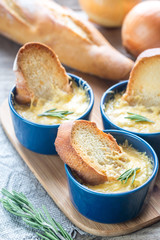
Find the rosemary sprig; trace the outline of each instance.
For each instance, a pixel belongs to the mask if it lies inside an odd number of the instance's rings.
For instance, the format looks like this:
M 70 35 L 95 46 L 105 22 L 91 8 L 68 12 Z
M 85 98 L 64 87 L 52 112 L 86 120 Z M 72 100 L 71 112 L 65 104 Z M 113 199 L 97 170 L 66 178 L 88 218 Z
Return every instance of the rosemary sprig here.
M 73 114 L 73 112 L 69 111 L 65 110 L 67 111 L 56 111 L 56 108 L 52 108 L 54 109 L 50 109 L 41 114 L 37 115 L 40 116 L 45 116 L 56 117 L 62 119 L 67 119 L 66 116 L 66 115 Z
M 12 193 L 8 192 L 6 189 L 2 189 L 2 194 L 7 198 L 0 199 L 0 201 L 5 209 L 11 213 L 22 218 L 23 221 L 28 225 L 39 230 L 40 231 L 36 233 L 41 239 L 50 240 L 73 240 L 68 233 L 64 230 L 62 226 L 53 219 L 49 214 L 45 206 L 42 206 L 43 212 L 40 209 L 36 210 L 29 201 L 24 194 L 15 192 L 16 191 L 12 191 Z
M 133 120 L 136 122 L 148 122 L 153 123 L 155 122 L 141 115 L 136 114 L 129 112 L 127 112 L 128 116 L 124 118 L 128 119 Z
M 117 177 L 117 180 L 121 180 L 122 184 L 124 180 L 125 181 L 125 185 L 126 184 L 129 178 L 133 176 L 132 181 L 131 185 L 132 184 L 134 183 L 137 171 L 141 169 L 140 168 L 136 168 L 134 169 L 130 169 L 126 170 L 123 174 L 122 173 L 118 179 Z

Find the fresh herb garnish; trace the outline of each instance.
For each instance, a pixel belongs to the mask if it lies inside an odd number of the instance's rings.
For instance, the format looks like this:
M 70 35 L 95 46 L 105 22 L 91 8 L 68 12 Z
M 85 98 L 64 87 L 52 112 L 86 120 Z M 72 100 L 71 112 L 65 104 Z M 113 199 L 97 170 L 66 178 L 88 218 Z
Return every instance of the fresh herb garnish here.
M 67 111 L 56 111 L 56 108 L 52 108 L 54 109 L 50 109 L 41 114 L 37 115 L 40 116 L 45 116 L 56 117 L 62 119 L 68 119 L 66 116 L 74 113 L 70 111 L 65 110 Z
M 125 182 L 126 184 L 128 180 L 128 178 L 129 178 L 133 176 L 132 180 L 132 184 L 131 182 L 132 185 L 135 180 L 136 175 L 137 171 L 141 168 L 137 168 L 133 169 L 129 169 L 122 174 L 121 174 L 119 178 L 117 178 L 117 180 L 121 180 L 122 184 L 124 180 Z
M 40 231 L 36 233 L 41 239 L 52 240 L 73 240 L 68 233 L 64 230 L 62 226 L 53 219 L 49 214 L 45 206 L 42 206 L 43 210 L 43 213 L 40 209 L 36 210 L 35 209 L 29 201 L 24 194 L 15 192 L 16 191 L 12 191 L 12 193 L 8 192 L 6 189 L 2 189 L 2 194 L 7 198 L 0 199 L 0 201 L 3 205 L 4 208 L 11 213 L 22 218 L 23 221 L 28 225 L 39 230 Z
M 136 122 L 148 122 L 153 123 L 155 122 L 141 115 L 136 114 L 129 112 L 127 112 L 128 116 L 124 118 L 128 119 L 133 120 Z

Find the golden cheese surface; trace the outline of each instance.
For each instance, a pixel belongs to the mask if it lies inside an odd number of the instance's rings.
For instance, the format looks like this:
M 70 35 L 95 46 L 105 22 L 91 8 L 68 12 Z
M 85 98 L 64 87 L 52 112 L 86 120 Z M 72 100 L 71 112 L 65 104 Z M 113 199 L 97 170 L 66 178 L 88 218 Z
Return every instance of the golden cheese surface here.
M 73 92 L 69 93 L 67 93 L 59 89 L 57 89 L 52 99 L 47 101 L 43 99 L 39 99 L 36 105 L 31 104 L 30 106 L 22 105 L 15 103 L 14 107 L 17 112 L 24 118 L 30 121 L 35 123 L 49 125 L 56 124 L 60 124 L 65 121 L 77 119 L 79 117 L 87 110 L 89 103 L 89 98 L 85 90 L 81 87 L 79 87 L 73 82 L 72 86 L 73 88 Z M 67 119 L 61 119 L 56 117 L 44 116 L 37 116 L 49 110 L 55 108 L 56 108 L 56 111 L 68 111 L 73 112 L 73 113 L 66 116 Z
M 105 183 L 93 186 L 89 185 L 85 185 L 89 188 L 97 192 L 107 193 L 111 193 L 124 192 L 132 190 L 140 186 L 147 181 L 147 179 L 151 176 L 153 169 L 153 167 L 151 161 L 145 153 L 142 153 L 138 151 L 131 146 L 129 146 L 127 140 L 121 147 L 122 147 L 122 149 L 126 155 L 125 158 L 127 159 L 123 162 L 123 166 L 121 166 L 117 167 L 116 165 L 113 165 L 117 168 L 113 169 L 114 175 L 115 173 L 116 180 L 112 181 L 106 181 Z M 127 170 L 130 169 L 134 169 L 137 168 L 141 168 L 136 172 L 136 176 L 134 181 L 132 185 L 133 176 L 130 177 L 127 182 L 126 184 L 124 180 L 123 183 L 119 180 L 117 180 L 119 176 Z M 116 163 L 116 158 L 115 161 Z
M 146 107 L 142 104 L 138 104 L 133 106 L 129 105 L 128 102 L 122 99 L 122 93 L 119 93 L 115 94 L 114 99 L 112 99 L 106 104 L 105 109 L 106 114 L 110 119 L 113 123 L 120 127 L 130 131 L 142 133 L 151 133 L 160 132 L 160 107 L 158 106 Z M 132 120 L 126 118 L 124 118 L 128 116 L 128 112 L 130 112 L 136 114 L 141 115 L 154 122 L 136 122 Z

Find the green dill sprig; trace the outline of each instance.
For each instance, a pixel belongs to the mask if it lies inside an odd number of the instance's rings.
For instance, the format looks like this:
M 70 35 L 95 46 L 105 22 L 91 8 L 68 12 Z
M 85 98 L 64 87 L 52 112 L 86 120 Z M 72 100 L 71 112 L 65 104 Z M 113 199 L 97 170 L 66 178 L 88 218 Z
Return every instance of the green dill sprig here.
M 50 216 L 45 206 L 42 206 L 43 212 L 40 209 L 36 210 L 29 201 L 24 194 L 15 192 L 16 191 L 12 191 L 12 193 L 8 192 L 6 189 L 2 189 L 2 194 L 7 198 L 4 198 L 0 199 L 0 201 L 5 209 L 11 213 L 22 218 L 23 221 L 28 225 L 34 228 L 39 230 L 39 231 L 35 233 L 42 239 L 49 240 L 73 240 L 69 234 L 63 229 L 63 227 Z
M 134 183 L 137 171 L 141 169 L 140 168 L 136 168 L 134 169 L 130 169 L 126 170 L 123 174 L 121 174 L 119 178 L 116 179 L 119 180 L 123 183 L 123 181 L 125 181 L 125 185 L 126 184 L 129 178 L 133 176 L 132 181 L 131 185 L 132 184 Z
M 128 119 L 133 120 L 136 122 L 148 122 L 153 123 L 155 122 L 141 115 L 136 114 L 129 112 L 127 112 L 128 116 L 124 118 Z
M 62 119 L 66 119 L 67 121 L 68 118 L 66 116 L 74 113 L 72 112 L 67 110 L 65 111 L 56 111 L 56 108 L 52 108 L 54 109 L 50 109 L 41 114 L 37 115 L 40 116 L 45 116 L 56 117 Z

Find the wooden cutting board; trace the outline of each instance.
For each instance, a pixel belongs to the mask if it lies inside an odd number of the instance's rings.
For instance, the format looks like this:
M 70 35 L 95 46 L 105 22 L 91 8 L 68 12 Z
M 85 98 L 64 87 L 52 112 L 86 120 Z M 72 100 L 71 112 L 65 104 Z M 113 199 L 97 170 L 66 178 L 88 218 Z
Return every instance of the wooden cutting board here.
M 126 222 L 122 224 L 102 224 L 89 220 L 81 215 L 73 206 L 70 200 L 66 177 L 64 168 L 64 164 L 58 156 L 45 155 L 37 154 L 28 150 L 21 145 L 18 141 L 15 135 L 12 123 L 7 100 L 1 105 L 0 112 L 0 117 L 2 125 L 9 139 L 17 151 L 33 173 L 51 197 L 57 205 L 64 213 L 70 220 L 71 222 L 81 229 L 88 233 L 100 236 L 117 236 L 127 234 L 133 232 L 142 228 L 150 225 L 160 220 L 160 176 L 159 174 L 155 185 L 149 202 L 145 205 L 143 210 L 139 217 L 131 221 Z M 95 94 L 95 104 L 92 113 L 91 119 L 97 123 L 98 127 L 102 129 L 102 123 L 99 109 L 100 99 L 103 93 L 113 82 L 111 83 L 101 79 L 95 81 L 94 77 L 88 76 L 86 77 L 82 74 L 78 74 L 85 79 L 87 78 L 88 83 L 90 84 Z

